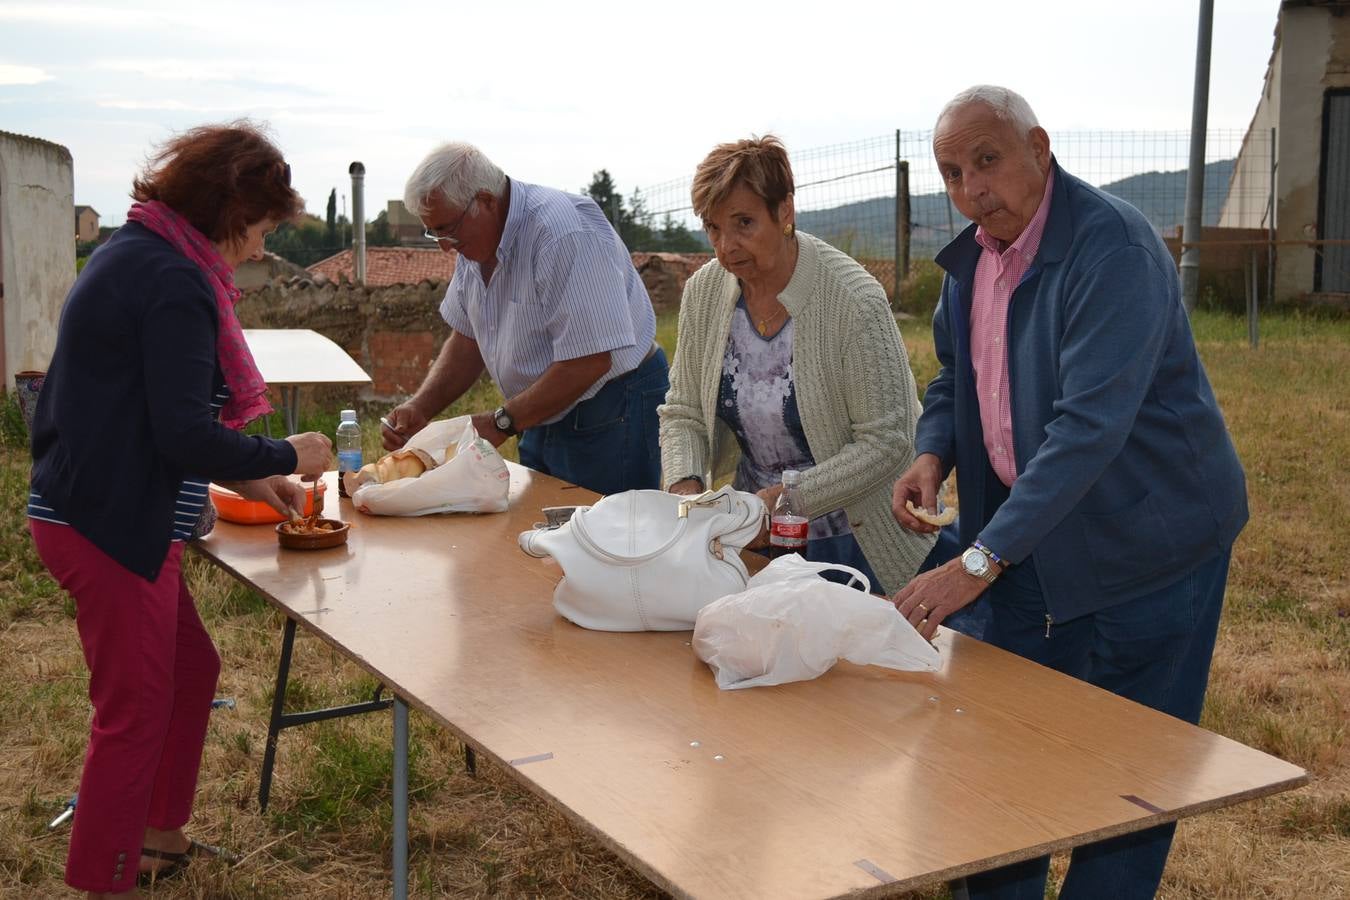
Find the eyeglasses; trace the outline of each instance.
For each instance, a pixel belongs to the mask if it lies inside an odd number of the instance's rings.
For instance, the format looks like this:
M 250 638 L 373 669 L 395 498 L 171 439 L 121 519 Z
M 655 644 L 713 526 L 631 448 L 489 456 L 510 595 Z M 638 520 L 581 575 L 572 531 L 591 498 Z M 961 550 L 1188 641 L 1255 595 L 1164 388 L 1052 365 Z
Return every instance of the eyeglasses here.
M 431 241 L 448 243 L 453 247 L 457 247 L 463 242 L 457 235 L 466 217 L 477 201 L 475 197 L 452 226 L 443 232 L 435 232 L 428 228 L 424 230 L 424 236 Z

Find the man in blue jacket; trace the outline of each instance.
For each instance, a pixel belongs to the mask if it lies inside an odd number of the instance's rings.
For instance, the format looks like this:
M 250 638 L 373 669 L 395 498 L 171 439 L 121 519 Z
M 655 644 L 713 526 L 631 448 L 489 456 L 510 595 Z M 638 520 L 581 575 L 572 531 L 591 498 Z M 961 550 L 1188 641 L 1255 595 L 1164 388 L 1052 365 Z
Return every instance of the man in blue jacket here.
M 939 486 L 953 468 L 958 471 L 960 556 L 918 576 L 895 597 L 898 608 L 928 638 L 949 615 L 987 595 L 990 618 L 986 641 L 1194 724 L 1201 712 L 1233 543 L 1247 519 L 1245 477 L 1194 345 L 1173 262 L 1160 237 L 1138 210 L 1063 171 L 1050 153 L 1049 138 L 1022 97 L 1004 88 L 981 86 L 962 92 L 943 109 L 934 132 L 934 153 L 950 198 L 973 224 L 937 256 L 946 274 L 933 324 L 940 372 L 928 388 L 916 438 L 917 459 L 895 485 L 894 512 L 901 525 L 915 531 L 936 531 L 905 508 L 906 502 L 933 511 Z M 1076 849 L 1060 898 L 1153 897 L 1161 877 L 1175 826 L 1168 825 Z M 972 897 L 1042 897 L 1049 864 L 1045 857 L 972 877 L 967 882 Z

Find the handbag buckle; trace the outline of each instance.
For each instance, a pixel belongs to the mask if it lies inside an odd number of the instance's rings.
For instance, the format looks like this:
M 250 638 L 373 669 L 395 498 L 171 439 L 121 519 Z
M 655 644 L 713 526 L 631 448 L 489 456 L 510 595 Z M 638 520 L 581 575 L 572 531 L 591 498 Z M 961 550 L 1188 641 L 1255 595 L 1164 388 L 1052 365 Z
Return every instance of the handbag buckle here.
M 687 518 L 691 509 L 701 507 L 709 507 L 716 506 L 721 497 L 718 491 L 708 490 L 698 495 L 685 498 L 679 502 L 677 510 L 677 517 L 682 519 Z
M 568 522 L 578 508 L 577 506 L 554 506 L 552 507 L 543 507 L 542 510 L 545 516 L 547 528 L 555 529 Z

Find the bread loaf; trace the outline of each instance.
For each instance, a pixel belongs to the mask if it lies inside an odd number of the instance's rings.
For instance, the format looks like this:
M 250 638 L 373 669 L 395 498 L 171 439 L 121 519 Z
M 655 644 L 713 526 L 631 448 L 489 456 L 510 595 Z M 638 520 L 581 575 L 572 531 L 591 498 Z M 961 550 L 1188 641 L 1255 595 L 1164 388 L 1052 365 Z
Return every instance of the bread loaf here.
M 349 495 L 354 493 L 360 486 L 369 483 L 383 484 L 406 478 L 416 478 L 429 469 L 437 467 L 435 461 L 426 451 L 405 448 L 390 453 L 375 462 L 364 465 L 355 473 L 347 472 L 345 484 Z M 450 448 L 447 458 L 453 455 L 454 448 Z

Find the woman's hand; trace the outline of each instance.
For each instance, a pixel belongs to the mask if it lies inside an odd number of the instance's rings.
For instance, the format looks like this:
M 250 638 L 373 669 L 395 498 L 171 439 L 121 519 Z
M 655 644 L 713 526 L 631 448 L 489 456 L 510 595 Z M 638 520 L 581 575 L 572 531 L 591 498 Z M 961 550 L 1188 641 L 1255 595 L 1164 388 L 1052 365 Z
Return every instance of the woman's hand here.
M 261 479 L 229 483 L 230 488 L 249 500 L 264 502 L 279 513 L 289 518 L 293 518 L 305 509 L 307 492 L 304 486 L 281 475 L 276 475 Z
M 765 503 L 766 515 L 759 535 L 747 545 L 747 549 L 756 550 L 762 549 L 770 546 L 769 529 L 769 524 L 776 503 L 783 490 L 781 483 L 760 490 L 755 493 Z
M 935 533 L 941 529 L 937 526 L 921 521 L 905 508 L 906 500 L 911 501 L 915 507 L 937 512 L 937 497 L 942 478 L 942 467 L 937 455 L 926 453 L 918 456 L 913 463 L 896 482 L 893 489 L 892 509 L 894 517 L 903 528 L 918 533 Z
M 297 463 L 293 473 L 319 477 L 328 469 L 332 458 L 332 444 L 328 437 L 320 433 L 310 432 L 291 436 L 285 439 L 291 443 L 297 453 Z
M 684 479 L 673 484 L 668 488 L 668 492 L 680 495 L 696 495 L 704 492 L 704 486 L 700 479 L 691 477 Z

